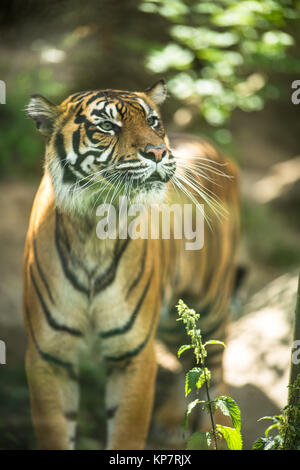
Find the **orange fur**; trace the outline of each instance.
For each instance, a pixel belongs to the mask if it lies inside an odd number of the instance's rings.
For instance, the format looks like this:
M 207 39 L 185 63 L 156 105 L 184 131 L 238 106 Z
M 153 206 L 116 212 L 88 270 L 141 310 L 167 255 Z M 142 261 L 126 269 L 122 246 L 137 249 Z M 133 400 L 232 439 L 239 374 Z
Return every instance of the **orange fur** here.
M 107 392 L 106 403 L 108 415 L 108 449 L 143 449 L 152 409 L 156 371 L 154 342 L 161 309 L 173 308 L 179 297 L 185 296 L 201 309 L 209 307 L 211 313 L 204 317 L 203 328 L 223 340 L 233 277 L 238 231 L 238 207 L 237 172 L 233 164 L 218 153 L 212 146 L 192 136 L 176 136 L 169 142 L 162 125 L 151 127 L 140 104 L 140 100 L 159 116 L 158 105 L 164 100 L 165 86 L 160 83 L 145 93 L 135 93 L 111 91 L 74 94 L 57 107 L 36 95 L 28 107 L 28 112 L 46 137 L 45 173 L 33 205 L 24 254 L 24 313 L 28 336 L 26 366 L 30 389 L 33 419 L 39 447 L 46 449 L 68 449 L 74 446 L 79 393 L 77 381 L 79 357 L 93 342 L 100 342 L 103 358 L 108 364 Z M 170 168 L 177 163 L 176 173 L 194 172 L 194 182 L 219 200 L 228 215 L 219 219 L 194 188 L 189 188 L 194 198 L 204 205 L 212 228 L 206 224 L 204 246 L 198 251 L 184 250 L 184 240 L 151 239 L 99 240 L 96 235 L 95 203 L 100 202 L 117 186 L 113 179 L 104 181 L 103 173 L 95 178 L 97 163 L 103 169 L 108 163 L 100 160 L 105 149 L 109 149 L 109 165 L 123 165 L 124 176 L 134 159 L 146 163 L 139 155 L 148 158 L 147 145 L 166 148 Z M 91 121 L 93 106 L 109 102 L 113 110 L 114 131 L 104 131 Z M 186 203 L 188 198 L 172 186 L 173 173 L 167 182 L 155 186 L 163 201 Z M 196 162 L 205 163 L 204 174 L 194 171 Z M 97 202 L 97 196 L 106 184 L 108 189 Z M 151 185 L 147 183 L 153 200 L 157 196 Z M 99 161 L 89 151 L 99 152 Z M 167 169 L 160 172 L 168 178 Z M 76 179 L 83 179 L 76 187 Z

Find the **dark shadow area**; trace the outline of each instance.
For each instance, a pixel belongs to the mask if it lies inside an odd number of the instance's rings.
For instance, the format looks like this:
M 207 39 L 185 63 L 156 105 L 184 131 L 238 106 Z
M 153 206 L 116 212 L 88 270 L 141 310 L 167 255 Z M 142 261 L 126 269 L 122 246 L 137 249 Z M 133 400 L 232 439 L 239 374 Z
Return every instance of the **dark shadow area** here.
M 270 423 L 264 420 L 258 421 L 265 416 L 271 416 L 282 413 L 281 411 L 271 399 L 257 387 L 252 384 L 246 384 L 245 386 L 237 387 L 229 386 L 229 395 L 238 402 L 241 410 L 242 422 L 243 450 L 252 449 L 253 444 L 258 437 L 264 436 L 264 432 Z

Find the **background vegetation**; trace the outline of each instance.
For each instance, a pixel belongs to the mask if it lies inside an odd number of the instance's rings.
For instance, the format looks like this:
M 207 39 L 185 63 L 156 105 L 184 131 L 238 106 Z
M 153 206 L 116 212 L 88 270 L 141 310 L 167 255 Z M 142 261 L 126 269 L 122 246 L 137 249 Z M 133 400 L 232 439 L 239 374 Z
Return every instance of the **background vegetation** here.
M 179 0 L 92 0 L 85 2 L 81 0 L 2 0 L 0 8 L 0 79 L 6 82 L 7 90 L 6 105 L 0 105 L 0 173 L 3 202 L 1 207 L 3 224 L 7 219 L 5 210 L 8 188 L 35 187 L 42 172 L 44 145 L 31 120 L 25 116 L 24 109 L 31 93 L 40 93 L 57 104 L 70 93 L 87 89 L 110 88 L 143 90 L 162 77 L 166 79 L 170 96 L 163 108 L 163 116 L 168 130 L 190 132 L 210 138 L 239 163 L 242 171 L 242 193 L 243 257 L 253 279 L 248 288 L 253 291 L 278 275 L 292 271 L 300 265 L 299 239 L 300 225 L 299 212 L 300 190 L 299 161 L 299 108 L 291 102 L 291 83 L 300 77 L 300 21 L 300 2 L 289 0 L 219 0 L 213 1 Z M 33 446 L 29 417 L 27 389 L 22 364 L 17 356 L 15 370 L 1 367 L 0 403 L 8 405 L 0 411 L 0 448 L 22 448 Z M 103 377 L 87 365 L 82 376 L 92 392 L 83 397 L 84 404 L 82 418 L 86 435 L 103 437 L 103 429 L 98 427 L 100 408 L 94 414 L 94 387 L 102 387 Z M 4 301 L 0 324 L 0 337 L 7 333 L 6 320 L 11 314 Z M 9 237 L 6 233 L 0 252 L 2 262 L 6 260 Z M 15 228 L 21 232 L 20 247 L 26 230 L 26 223 Z M 17 264 L 9 258 L 8 268 Z M 83 446 L 93 445 L 86 440 Z
M 300 3 L 287 0 L 228 0 L 210 1 L 184 0 L 142 0 L 138 1 L 94 0 L 84 3 L 78 0 L 46 1 L 5 1 L 1 2 L 0 21 L 2 33 L 0 75 L 6 81 L 8 90 L 8 103 L 1 111 L 1 129 L 5 134 L 5 139 L 1 139 L 1 175 L 24 172 L 30 174 L 39 166 L 42 143 L 33 138 L 33 125 L 25 120 L 22 111 L 31 93 L 38 92 L 58 102 L 67 95 L 78 90 L 104 88 L 143 89 L 163 75 L 167 80 L 171 98 L 164 111 L 166 120 L 173 118 L 172 125 L 183 127 L 187 126 L 197 132 L 201 129 L 222 145 L 232 144 L 231 118 L 235 111 L 254 112 L 261 111 L 268 102 L 276 101 L 277 108 L 290 102 L 292 80 L 300 71 L 300 58 L 298 54 Z M 237 152 L 236 158 L 242 158 L 241 152 Z

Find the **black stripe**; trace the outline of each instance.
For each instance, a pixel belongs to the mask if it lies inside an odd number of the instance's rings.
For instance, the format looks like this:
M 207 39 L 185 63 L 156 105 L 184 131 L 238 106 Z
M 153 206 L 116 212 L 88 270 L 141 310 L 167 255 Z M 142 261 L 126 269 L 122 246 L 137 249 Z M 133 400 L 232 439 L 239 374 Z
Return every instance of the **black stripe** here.
M 69 183 L 73 184 L 78 181 L 78 176 L 75 174 L 73 172 L 71 168 L 68 164 L 66 164 L 63 169 L 63 183 Z M 81 186 L 81 184 L 78 185 Z
M 53 304 L 55 304 L 55 302 L 51 292 L 50 288 L 40 264 L 39 261 L 37 253 L 36 239 L 37 238 L 33 237 L 33 241 L 34 255 L 35 261 L 39 275 L 44 285 L 50 299 Z
M 64 251 L 60 245 L 59 228 L 59 217 L 58 212 L 56 212 L 55 233 L 55 239 L 56 247 L 61 263 L 64 273 L 67 279 L 68 279 L 75 289 L 89 296 L 89 289 L 82 285 L 78 280 L 76 276 L 70 268 L 69 270 L 68 261 Z M 70 250 L 69 240 L 65 239 L 65 243 L 67 246 L 67 250 Z
M 67 156 L 66 153 L 64 143 L 64 137 L 60 132 L 56 135 L 54 144 L 56 149 L 57 154 L 59 157 L 61 165 L 63 172 L 63 183 L 72 183 L 76 182 L 78 178 L 74 174 L 70 169 L 70 168 L 66 161 Z
M 121 364 L 116 364 L 118 365 L 112 364 L 107 364 L 106 371 L 106 375 L 108 378 L 115 372 L 119 373 L 123 373 L 131 363 L 130 358 L 129 360 Z
M 64 361 L 41 350 L 34 334 L 33 328 L 32 326 L 28 308 L 26 305 L 25 310 L 25 311 L 31 335 L 36 348 L 41 358 L 47 362 L 50 362 L 56 365 L 63 367 L 66 371 L 71 379 L 77 381 L 78 379 L 77 375 L 75 373 L 73 364 L 69 362 Z
M 107 287 L 114 281 L 119 263 L 122 256 L 131 239 L 127 238 L 120 248 L 119 247 L 120 240 L 118 239 L 116 243 L 112 262 L 105 272 L 105 273 L 96 279 L 94 285 L 94 293 L 97 294 L 103 290 Z
M 223 340 L 225 328 L 226 318 L 219 318 L 215 324 L 207 331 L 204 331 L 202 335 L 202 338 L 204 342 L 213 339 L 222 341 Z M 213 337 L 219 329 L 222 325 L 223 326 L 223 330 L 222 334 L 218 334 L 217 337 Z
M 76 411 L 68 411 L 64 413 L 65 418 L 70 421 L 77 421 L 78 416 L 78 412 Z
M 72 137 L 72 144 L 74 153 L 77 155 L 77 158 L 74 164 L 73 165 L 76 170 L 84 173 L 81 167 L 81 164 L 84 159 L 85 158 L 82 158 L 79 150 L 80 142 L 80 128 L 79 128 L 75 131 L 73 132 Z M 87 176 L 87 174 L 84 175 Z
M 97 99 L 102 98 L 105 96 L 103 92 L 101 91 L 97 91 L 99 92 L 95 92 L 95 94 L 86 102 L 86 106 L 87 106 L 92 102 Z
M 131 292 L 138 283 L 141 278 L 142 278 L 144 271 L 145 267 L 146 255 L 148 244 L 147 238 L 146 240 L 145 238 L 141 263 L 140 264 L 140 268 L 136 277 L 131 284 L 128 290 L 126 295 L 126 299 L 127 299 Z
M 114 153 L 117 143 L 117 140 L 111 147 L 111 148 L 110 152 L 106 158 L 105 162 L 106 164 L 110 162 Z M 100 155 L 101 157 L 101 154 Z
M 151 335 L 154 325 L 157 312 L 157 309 L 155 309 L 149 330 L 144 340 L 135 348 L 130 351 L 118 356 L 104 356 L 104 358 L 108 361 L 114 362 L 123 361 L 125 360 L 133 357 L 140 353 L 146 345 Z
M 92 93 L 94 93 L 94 91 L 87 90 L 89 91 L 78 92 L 72 95 L 69 101 L 71 102 L 78 101 L 79 96 L 81 100 L 85 97 L 86 97 Z
M 80 127 L 75 131 L 73 132 L 72 137 L 72 144 L 74 153 L 78 156 L 75 162 L 72 166 L 82 175 L 87 177 L 91 175 L 84 171 L 81 165 L 84 160 L 90 155 L 92 155 L 95 157 L 99 157 L 101 154 L 99 147 L 97 151 L 93 150 L 88 150 L 87 152 L 81 153 L 80 150 L 81 129 Z M 98 143 L 98 141 L 93 141 L 95 140 L 91 139 L 92 142 Z M 85 135 L 88 135 L 87 131 Z
M 123 354 L 118 356 L 104 356 L 105 360 L 115 362 L 122 361 L 131 358 L 135 356 L 140 352 L 142 351 L 142 350 L 146 345 L 150 337 L 152 328 L 151 329 L 142 343 L 141 343 L 135 348 L 134 349 Z
M 66 157 L 66 153 L 64 143 L 64 138 L 63 136 L 60 132 L 56 135 L 54 144 L 56 149 L 57 154 L 61 162 L 62 166 L 65 164 Z
M 30 273 L 33 284 L 41 305 L 49 326 L 56 330 L 65 332 L 75 336 L 79 336 L 82 337 L 83 335 L 81 331 L 80 330 L 57 323 L 55 319 L 52 317 L 50 312 L 45 303 L 36 281 L 33 274 L 32 265 L 30 265 Z
M 118 406 L 117 406 L 110 408 L 106 410 L 106 418 L 107 420 L 112 419 L 115 417 L 116 412 L 118 408 Z
M 100 333 L 100 337 L 104 339 L 109 338 L 109 337 L 118 335 L 123 334 L 129 330 L 132 326 L 137 316 L 145 298 L 152 280 L 153 270 L 152 268 L 149 278 L 136 306 L 131 316 L 125 325 L 109 330 Z

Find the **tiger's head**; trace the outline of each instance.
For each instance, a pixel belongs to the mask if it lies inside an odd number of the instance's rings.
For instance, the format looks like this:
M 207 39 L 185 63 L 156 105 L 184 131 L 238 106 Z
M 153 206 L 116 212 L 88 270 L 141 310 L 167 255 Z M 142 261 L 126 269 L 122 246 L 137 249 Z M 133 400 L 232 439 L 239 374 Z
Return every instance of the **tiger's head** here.
M 40 95 L 33 95 L 27 107 L 27 114 L 35 120 L 37 128 L 46 138 L 46 158 L 45 167 L 51 178 L 54 189 L 57 204 L 67 210 L 85 210 L 103 201 L 115 203 L 120 195 L 129 197 L 131 201 L 161 201 L 166 188 L 166 184 L 173 176 L 176 166 L 161 119 L 158 107 L 166 98 L 166 84 L 161 80 L 144 92 L 133 92 L 114 90 L 85 91 L 73 94 L 57 106 Z

